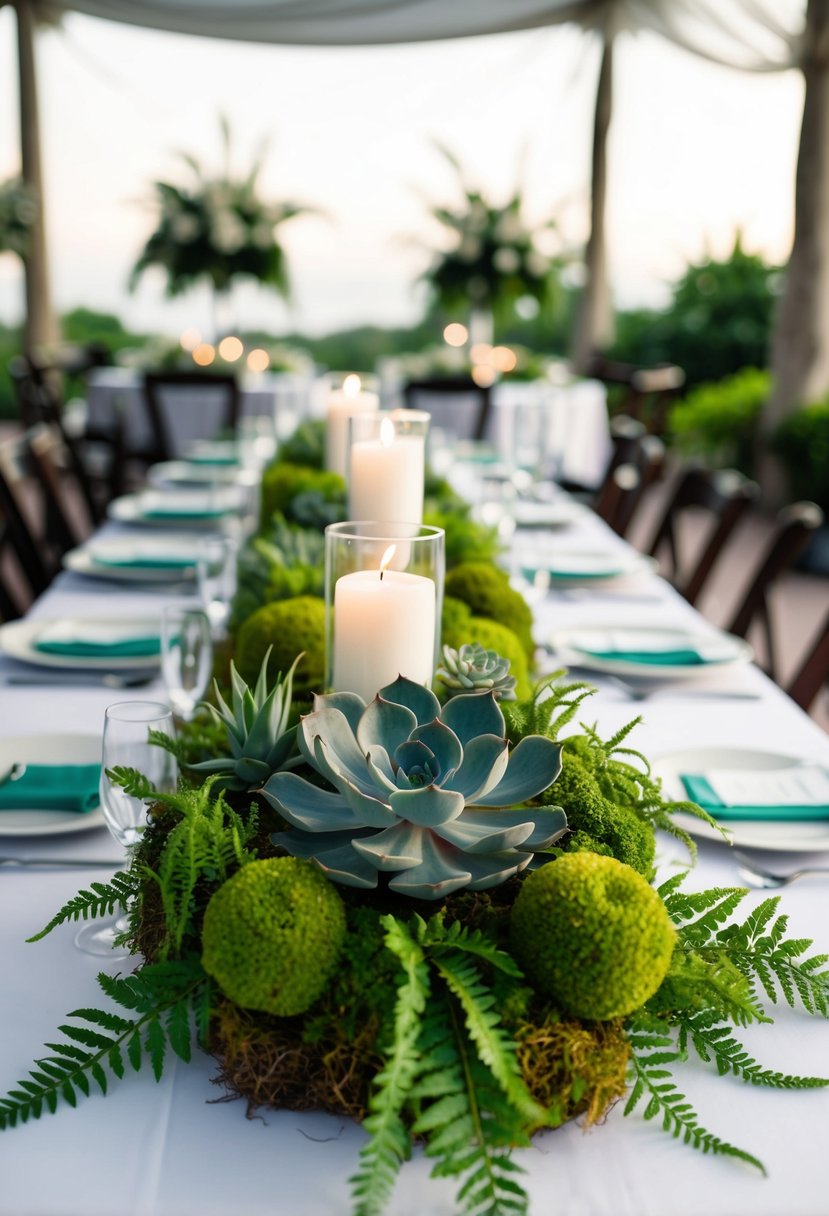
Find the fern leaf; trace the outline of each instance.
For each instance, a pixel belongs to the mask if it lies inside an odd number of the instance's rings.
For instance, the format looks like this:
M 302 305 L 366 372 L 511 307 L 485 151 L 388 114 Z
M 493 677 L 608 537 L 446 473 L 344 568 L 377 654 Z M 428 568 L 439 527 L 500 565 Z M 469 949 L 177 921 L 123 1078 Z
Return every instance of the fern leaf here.
M 130 899 L 135 893 L 138 887 L 138 877 L 132 873 L 116 872 L 108 883 L 93 881 L 88 889 L 83 889 L 69 900 L 43 929 L 26 940 L 31 943 L 41 940 L 56 927 L 68 921 L 101 917 L 110 915 L 118 908 L 125 909 Z
M 703 1062 L 714 1062 L 719 1075 L 734 1074 L 750 1084 L 787 1089 L 822 1088 L 829 1085 L 829 1079 L 785 1074 L 762 1067 L 732 1035 L 728 1026 L 720 1024 L 711 1024 L 708 1017 L 691 1018 L 681 1023 L 680 1046 L 689 1040 Z
M 422 949 L 405 927 L 391 915 L 381 918 L 386 931 L 385 944 L 399 960 L 404 973 L 395 1004 L 392 1040 L 387 1052 L 385 1065 L 375 1079 L 369 1103 L 369 1114 L 363 1125 L 372 1137 L 360 1152 L 360 1167 L 351 1180 L 355 1216 L 379 1216 L 391 1193 L 400 1165 L 410 1154 L 410 1138 L 402 1117 L 403 1108 L 415 1079 L 419 1060 L 417 1046 L 422 1016 L 429 990 L 429 975 Z

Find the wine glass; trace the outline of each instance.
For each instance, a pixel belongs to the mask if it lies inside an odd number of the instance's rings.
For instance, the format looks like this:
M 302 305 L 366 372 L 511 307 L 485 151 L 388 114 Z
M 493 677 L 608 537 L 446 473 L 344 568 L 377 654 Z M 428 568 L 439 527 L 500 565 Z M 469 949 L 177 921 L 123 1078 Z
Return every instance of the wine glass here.
M 107 826 L 115 839 L 129 851 L 140 840 L 147 825 L 147 806 L 143 799 L 130 795 L 107 774 L 117 767 L 126 767 L 139 770 L 157 791 L 175 792 L 178 776 L 178 766 L 175 757 L 163 747 L 149 743 L 150 731 L 158 731 L 171 739 L 175 738 L 173 714 L 169 707 L 158 702 L 132 701 L 116 703 L 108 707 L 105 714 L 102 753 L 102 768 L 99 788 L 101 806 Z M 113 945 L 115 938 L 127 930 L 126 916 L 103 921 L 97 920 L 81 929 L 75 937 L 76 946 L 87 953 L 116 959 L 130 956 L 128 950 Z
M 163 609 L 161 633 L 161 661 L 162 673 L 172 708 L 177 716 L 186 721 L 192 717 L 207 688 L 212 669 L 213 655 L 210 622 L 205 612 L 192 606 L 168 605 Z
M 206 539 L 200 546 L 197 555 L 197 573 L 200 598 L 216 637 L 221 637 L 225 633 L 232 599 L 236 591 L 238 545 L 234 537 L 217 535 Z

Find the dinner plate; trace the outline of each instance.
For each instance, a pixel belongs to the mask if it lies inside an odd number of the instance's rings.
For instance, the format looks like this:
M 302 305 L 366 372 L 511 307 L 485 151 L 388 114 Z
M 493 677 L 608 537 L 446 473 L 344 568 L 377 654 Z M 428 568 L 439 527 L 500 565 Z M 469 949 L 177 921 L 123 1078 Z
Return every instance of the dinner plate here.
M 12 658 L 42 667 L 70 670 L 80 669 L 106 672 L 140 670 L 157 667 L 160 663 L 160 654 L 134 656 L 114 656 L 96 657 L 52 654 L 37 649 L 36 644 L 43 631 L 57 623 L 54 619 L 26 619 L 0 625 L 0 650 Z M 66 625 L 115 627 L 134 628 L 137 636 L 143 633 L 158 633 L 160 628 L 159 618 L 155 616 L 138 618 L 109 617 L 81 618 L 59 618 Z
M 163 488 L 168 486 L 185 485 L 191 487 L 207 487 L 215 483 L 230 485 L 237 484 L 244 471 L 239 466 L 231 465 L 211 465 L 203 461 L 174 460 L 155 464 L 149 468 L 147 476 L 150 485 Z
M 112 537 L 97 539 L 64 555 L 63 566 L 75 573 L 90 577 L 127 582 L 144 582 L 172 583 L 193 579 L 196 573 L 196 560 L 193 537 L 177 538 L 160 537 L 153 531 L 144 538 Z M 148 562 L 156 554 L 167 554 L 172 558 L 187 555 L 187 564 L 150 564 L 138 566 L 108 564 L 131 551 L 138 557 L 146 553 Z
M 567 666 L 650 681 L 697 679 L 750 663 L 754 651 L 745 641 L 724 633 L 706 633 L 654 625 L 637 627 L 610 624 L 569 628 L 556 631 L 549 637 L 549 644 L 556 656 Z M 649 663 L 601 653 L 589 653 L 592 648 L 599 652 L 611 649 L 607 644 L 608 635 L 612 635 L 613 649 L 642 653 L 651 651 L 657 633 L 665 642 L 665 648 L 676 651 L 699 647 L 711 656 L 705 661 L 694 663 Z
M 207 465 L 228 466 L 238 464 L 239 448 L 235 440 L 196 440 L 186 449 L 185 454 L 189 460 Z
M 680 775 L 718 768 L 732 770 L 767 771 L 794 767 L 812 762 L 797 756 L 765 750 L 712 746 L 682 749 L 651 758 L 652 770 L 655 776 L 662 777 L 664 795 L 671 799 L 688 800 Z M 829 851 L 829 820 L 784 821 L 730 819 L 721 821 L 735 847 L 761 849 L 784 852 L 816 852 Z M 690 815 L 678 813 L 672 817 L 688 832 L 700 838 L 722 842 L 722 836 L 715 828 Z
M 207 494 L 194 488 L 188 491 L 178 490 L 163 491 L 159 490 L 144 491 L 123 496 L 110 503 L 107 510 L 110 518 L 119 522 L 146 526 L 184 529 L 220 529 L 227 519 L 239 511 L 243 504 L 242 498 L 235 488 L 227 486 L 217 491 L 216 507 L 209 505 Z M 170 514 L 152 514 L 169 510 Z M 185 513 L 187 508 L 192 509 L 192 514 Z M 186 510 L 176 511 L 177 506 Z M 202 508 L 205 514 L 199 513 Z
M 509 510 L 517 527 L 524 529 L 541 528 L 562 529 L 568 527 L 588 513 L 588 508 L 576 501 L 563 498 L 561 500 L 548 502 L 525 500 L 518 500 Z
M 6 771 L 11 764 L 21 763 L 89 764 L 101 762 L 101 735 L 57 734 L 37 734 L 0 739 L 0 771 Z M 55 810 L 13 809 L 0 811 L 0 836 L 40 836 L 84 831 L 105 825 L 103 810 L 99 805 L 87 813 Z
M 527 574 L 537 585 L 540 579 L 548 580 L 551 585 L 578 586 L 605 584 L 638 577 L 656 571 L 657 565 L 655 560 L 631 550 L 616 549 L 612 550 L 582 550 L 570 553 L 562 552 L 546 555 L 543 550 L 534 554 L 532 559 L 526 563 Z

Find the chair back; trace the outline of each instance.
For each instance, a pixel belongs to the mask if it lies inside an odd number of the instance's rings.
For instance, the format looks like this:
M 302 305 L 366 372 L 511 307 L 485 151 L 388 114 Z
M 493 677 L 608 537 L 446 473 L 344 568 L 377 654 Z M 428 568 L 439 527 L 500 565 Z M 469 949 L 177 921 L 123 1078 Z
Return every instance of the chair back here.
M 33 500 L 32 487 L 25 484 L 31 480 L 27 468 L 27 448 L 23 438 L 13 438 L 0 443 L 0 517 L 2 521 L 3 547 L 12 554 L 27 586 L 29 600 L 35 597 L 47 589 L 54 571 L 54 563 L 47 563 L 44 545 L 38 542 L 30 521 L 37 505 Z M 18 605 L 22 602 L 19 594 L 11 593 L 11 600 Z
M 829 614 L 827 614 L 822 627 L 816 635 L 813 643 L 809 648 L 800 667 L 786 690 L 791 698 L 804 710 L 808 711 L 823 686 L 829 683 Z
M 665 459 L 665 447 L 658 438 L 639 431 L 637 424 L 630 434 L 619 439 L 614 436 L 614 454 L 604 481 L 594 499 L 593 509 L 620 536 L 626 535 L 646 491 L 661 476 Z M 623 462 L 616 462 L 620 451 L 628 457 Z
M 791 567 L 808 542 L 814 532 L 823 522 L 823 512 L 816 504 L 809 502 L 797 502 L 786 507 L 779 513 L 777 527 L 758 565 L 742 601 L 726 631 L 744 639 L 754 621 L 759 619 L 764 633 L 769 673 L 774 677 L 776 670 L 776 656 L 768 595 L 778 577 Z
M 759 493 L 759 487 L 734 469 L 712 471 L 692 464 L 680 472 L 661 519 L 646 550 L 651 556 L 658 557 L 666 549 L 671 564 L 668 575 L 690 604 L 696 602 L 726 542 Z M 711 517 L 707 536 L 692 568 L 685 570 L 687 563 L 682 560 L 678 538 L 679 521 L 684 512 L 698 508 Z
M 489 386 L 480 386 L 469 376 L 447 376 L 411 380 L 403 387 L 404 407 L 428 411 L 432 418 L 432 426 L 446 431 L 461 440 L 482 440 L 486 435 L 491 409 L 491 391 Z
M 28 451 L 29 466 L 41 493 L 44 509 L 46 543 L 54 547 L 59 558 L 71 548 L 77 547 L 91 530 L 94 521 L 86 510 L 80 484 L 74 473 L 70 456 L 58 428 L 41 423 L 27 432 L 25 437 Z
M 621 389 L 621 399 L 617 405 L 623 412 L 646 425 L 649 432 L 659 435 L 664 433 L 667 410 L 685 384 L 686 376 L 681 368 L 672 364 L 664 364 L 651 367 L 643 367 L 607 359 L 599 355 L 594 355 L 585 369 L 585 374 L 606 384 L 617 386 Z
M 239 386 L 235 376 L 194 371 L 147 373 L 144 378 L 144 398 L 153 438 L 151 451 L 145 454 L 149 462 L 170 460 L 182 454 L 190 440 L 213 438 L 222 431 L 236 433 L 240 410 Z

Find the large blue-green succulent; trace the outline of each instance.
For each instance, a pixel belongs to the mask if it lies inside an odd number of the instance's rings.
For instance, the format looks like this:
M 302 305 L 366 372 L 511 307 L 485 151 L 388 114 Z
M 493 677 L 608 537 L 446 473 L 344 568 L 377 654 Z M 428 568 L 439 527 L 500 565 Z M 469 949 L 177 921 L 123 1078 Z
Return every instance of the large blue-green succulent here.
M 535 852 L 551 845 L 566 829 L 566 817 L 558 807 L 525 808 L 521 805 L 547 788 L 560 772 L 560 746 L 541 736 L 526 736 L 510 752 L 503 716 L 492 692 L 457 695 L 442 706 L 429 690 L 402 677 L 382 690 L 369 705 L 352 692 L 315 697 L 313 712 L 302 718 L 297 734 L 299 748 L 309 765 L 329 782 L 335 792 L 320 788 L 292 772 L 274 773 L 261 792 L 292 827 L 272 839 L 292 855 L 312 859 L 335 882 L 363 888 L 376 888 L 380 871 L 393 873 L 388 886 L 398 893 L 435 900 L 461 888 L 479 891 L 499 884 L 528 866 Z

